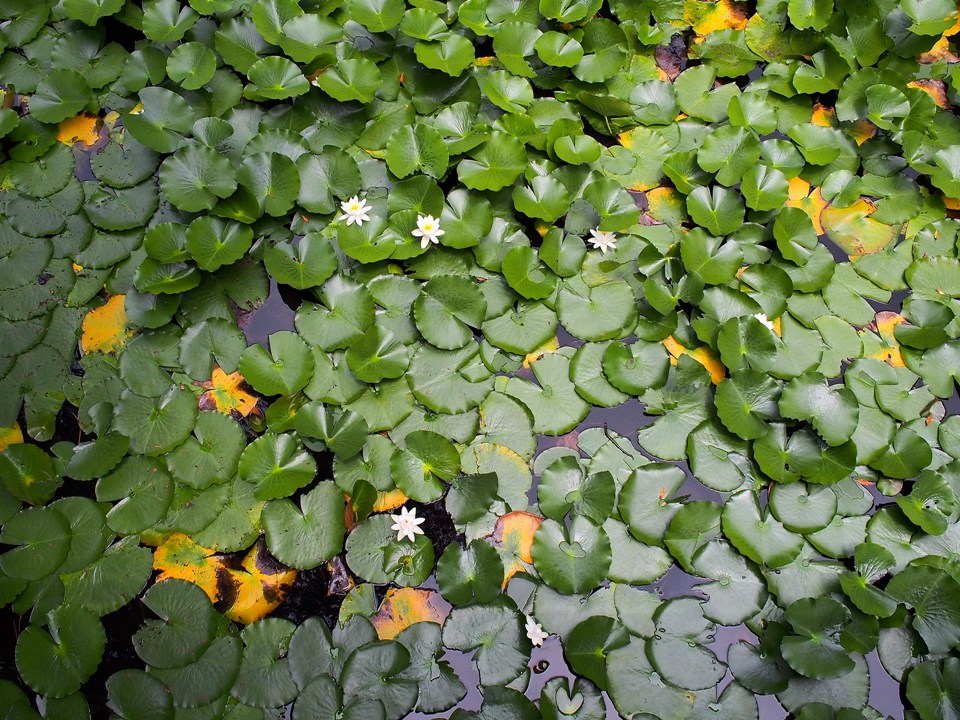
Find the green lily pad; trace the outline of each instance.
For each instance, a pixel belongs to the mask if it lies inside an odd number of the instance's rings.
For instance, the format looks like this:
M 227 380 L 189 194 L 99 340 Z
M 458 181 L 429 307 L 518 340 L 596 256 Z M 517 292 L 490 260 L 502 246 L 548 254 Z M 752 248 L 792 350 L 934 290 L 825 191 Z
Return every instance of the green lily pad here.
M 18 671 L 26 683 L 38 693 L 55 697 L 64 697 L 78 690 L 96 671 L 104 651 L 106 642 L 106 634 L 97 616 L 82 607 L 71 605 L 64 605 L 48 614 L 48 631 L 37 625 L 31 625 L 18 638 L 16 648 L 16 662 Z
M 438 562 L 437 571 L 437 580 L 441 593 L 446 600 L 457 606 L 469 605 L 475 602 L 486 603 L 495 600 L 499 594 L 503 579 L 503 564 L 495 549 L 488 543 L 481 541 L 473 541 L 465 550 L 455 543 L 448 545 Z
M 279 434 L 267 433 L 258 438 L 245 448 L 240 458 L 238 469 L 239 475 L 243 480 L 256 486 L 255 496 L 261 500 L 268 500 L 287 497 L 300 488 L 308 484 L 314 479 L 316 472 L 316 462 L 310 454 L 305 451 L 299 439 L 289 434 Z
M 530 365 L 540 386 L 529 381 L 514 377 L 510 378 L 504 389 L 505 393 L 523 403 L 533 415 L 533 430 L 538 433 L 552 435 L 560 435 L 571 430 L 586 417 L 590 407 L 576 392 L 576 387 L 570 379 L 570 357 L 574 354 L 562 350 L 542 355 Z
M 575 516 L 571 520 L 568 528 L 553 520 L 545 520 L 535 532 L 532 553 L 535 567 L 546 583 L 564 593 L 577 593 L 591 590 L 599 586 L 608 572 L 612 558 L 610 541 L 603 529 L 585 517 Z
M 666 681 L 685 689 L 696 690 L 714 686 L 724 674 L 726 669 L 711 651 L 703 647 L 711 638 L 715 628 L 712 622 L 706 619 L 698 601 L 691 598 L 679 598 L 666 602 L 658 608 L 653 618 L 658 628 L 657 636 L 647 641 L 647 651 L 651 664 Z
M 259 392 L 265 395 L 289 395 L 304 388 L 310 380 L 313 372 L 313 364 L 309 349 L 300 337 L 290 332 L 283 331 L 272 334 L 269 339 L 270 345 L 269 353 L 261 344 L 250 345 L 242 354 L 239 361 L 239 370 L 250 385 Z
M 487 304 L 476 282 L 457 276 L 440 276 L 427 281 L 412 307 L 417 327 L 428 342 L 442 349 L 456 349 L 462 347 L 473 338 L 473 328 L 479 328 L 486 317 Z
M 119 501 L 107 512 L 107 523 L 113 531 L 129 536 L 142 532 L 156 523 L 164 516 L 172 500 L 173 492 L 173 481 L 164 464 L 158 460 L 140 456 L 132 456 L 125 459 L 117 468 L 96 483 L 97 501 Z
M 479 668 L 481 685 L 486 686 L 502 686 L 509 683 L 521 674 L 529 659 L 530 643 L 524 632 L 522 617 L 512 602 L 505 597 L 492 603 L 462 607 L 452 610 L 443 627 L 443 642 L 446 647 L 467 652 L 476 650 L 475 658 Z
M 299 512 L 291 501 L 285 499 L 269 501 L 264 507 L 261 518 L 266 536 L 267 546 L 273 556 L 286 565 L 301 569 L 310 569 L 327 561 L 343 549 L 344 527 L 344 502 L 342 493 L 333 482 L 320 482 L 313 490 L 301 497 Z
M 778 567 L 791 562 L 799 553 L 803 545 L 803 537 L 789 531 L 780 522 L 770 515 L 761 511 L 757 497 L 753 492 L 748 490 L 735 495 L 728 500 L 723 509 L 723 527 L 724 533 L 735 547 L 745 555 L 756 562 L 769 567 Z
M 51 507 L 24 508 L 6 521 L 0 531 L 0 542 L 14 547 L 0 556 L 0 568 L 6 576 L 26 580 L 38 580 L 57 569 L 68 556 L 72 534 L 69 518 Z

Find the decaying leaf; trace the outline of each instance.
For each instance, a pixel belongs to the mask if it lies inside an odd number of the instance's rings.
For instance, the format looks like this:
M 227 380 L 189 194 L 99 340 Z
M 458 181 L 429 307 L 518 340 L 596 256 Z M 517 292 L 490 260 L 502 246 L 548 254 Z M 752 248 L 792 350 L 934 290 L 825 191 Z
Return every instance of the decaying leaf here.
M 19 444 L 24 442 L 24 437 L 19 423 L 16 423 L 9 427 L 0 428 L 0 453 L 10 445 Z
M 96 352 L 113 353 L 123 348 L 126 341 L 133 333 L 127 326 L 127 318 L 124 295 L 115 295 L 110 297 L 105 304 L 88 312 L 82 323 L 82 333 L 80 343 L 81 350 L 85 354 Z
M 99 117 L 81 113 L 61 122 L 58 127 L 57 140 L 63 144 L 70 145 L 81 143 L 85 148 L 89 148 L 96 144 L 101 137 L 104 124 Z
M 548 353 L 555 352 L 560 346 L 559 339 L 555 336 L 542 345 L 526 355 L 523 362 L 523 367 L 529 368 L 531 364 L 543 355 Z
M 199 405 L 201 410 L 213 410 L 225 414 L 235 413 L 246 418 L 256 407 L 258 398 L 246 391 L 248 387 L 243 376 L 238 372 L 227 374 L 218 366 L 214 366 L 210 381 L 194 382 L 199 386 L 208 389 L 199 397 Z
M 810 184 L 799 177 L 789 179 L 789 198 L 785 206 L 799 208 L 808 214 L 818 235 L 824 232 L 821 222 L 821 214 L 827 203 L 822 196 L 819 188 L 814 188 L 811 193 Z
M 706 2 L 702 0 L 687 0 L 684 4 L 684 19 L 690 24 L 694 32 L 701 37 L 715 31 L 727 29 L 743 30 L 747 24 L 747 7 L 745 3 L 739 3 L 732 0 L 718 0 L 714 2 Z
M 824 230 L 829 238 L 850 256 L 861 256 L 881 251 L 885 248 L 896 238 L 898 231 L 896 227 L 878 222 L 870 217 L 876 210 L 874 203 L 867 198 L 860 198 L 850 206 L 841 208 L 832 206 L 825 207 L 819 216 Z
M 442 625 L 451 608 L 450 604 L 435 591 L 427 589 L 409 588 L 390 588 L 381 603 L 378 612 L 370 618 L 381 640 L 391 640 L 408 627 L 419 622 L 431 622 Z
M 532 554 L 532 546 L 535 533 L 543 521 L 542 517 L 522 511 L 514 511 L 500 517 L 497 521 L 493 533 L 486 538 L 499 552 L 504 563 L 504 588 L 512 576 L 519 572 L 527 572 L 533 561 Z
M 707 369 L 714 384 L 718 384 L 726 376 L 726 369 L 720 360 L 709 348 L 705 346 L 689 350 L 677 341 L 673 336 L 669 337 L 662 341 L 671 356 L 670 361 L 672 365 L 676 366 L 678 360 L 681 355 L 686 354 Z
M 282 602 L 297 576 L 297 571 L 286 567 L 271 557 L 262 538 L 239 560 L 239 554 L 223 555 L 194 543 L 188 536 L 179 533 L 169 536 L 154 552 L 154 569 L 161 571 L 156 580 L 179 578 L 198 585 L 225 616 L 240 623 L 249 624 L 270 614 Z
M 901 352 L 900 344 L 893 333 L 896 326 L 907 322 L 905 318 L 900 314 L 888 311 L 877 312 L 875 321 L 872 325 L 882 341 L 881 349 L 869 356 L 880 360 L 894 367 L 904 367 L 905 365 Z

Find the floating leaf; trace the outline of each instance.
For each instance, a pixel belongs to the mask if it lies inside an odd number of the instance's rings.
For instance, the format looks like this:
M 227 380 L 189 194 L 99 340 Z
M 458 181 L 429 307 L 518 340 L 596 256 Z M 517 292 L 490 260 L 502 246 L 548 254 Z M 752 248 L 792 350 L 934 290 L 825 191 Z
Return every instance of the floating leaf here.
M 238 372 L 226 374 L 219 366 L 215 366 L 210 381 L 195 383 L 207 390 L 200 397 L 199 402 L 201 410 L 215 410 L 220 413 L 229 414 L 236 413 L 242 417 L 247 417 L 256 408 L 257 398 L 243 389 L 246 385 L 244 377 Z
M 80 341 L 80 346 L 83 353 L 100 352 L 115 352 L 123 348 L 127 338 L 133 333 L 127 330 L 127 318 L 124 295 L 114 295 L 104 305 L 88 312 L 83 321 L 83 334 Z
M 393 640 L 405 629 L 419 622 L 430 622 L 442 625 L 449 609 L 435 591 L 410 588 L 391 588 L 387 592 L 376 614 L 372 615 L 370 619 L 377 632 L 378 637 L 382 640 Z

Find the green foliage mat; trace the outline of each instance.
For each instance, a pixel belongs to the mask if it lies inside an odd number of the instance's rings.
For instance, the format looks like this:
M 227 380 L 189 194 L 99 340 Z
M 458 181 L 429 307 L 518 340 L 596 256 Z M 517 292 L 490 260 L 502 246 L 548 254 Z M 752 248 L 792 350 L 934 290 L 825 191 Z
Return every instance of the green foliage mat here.
M 957 5 L 949 0 L 323 0 L 0 0 L 0 606 L 17 618 L 0 691 L 2 719 L 113 717 L 129 720 L 399 720 L 413 712 L 463 720 L 652 717 L 673 720 L 759 717 L 757 696 L 773 696 L 792 717 L 805 720 L 899 717 L 899 702 L 870 708 L 884 671 L 899 685 L 909 720 L 960 717 L 960 420 L 946 412 L 960 376 L 960 60 Z M 561 651 L 573 677 L 535 678 L 545 652 Z M 136 627 L 118 637 L 116 617 L 137 617 Z M 456 708 L 478 682 L 482 701 Z M 306 597 L 326 619 L 300 611 Z

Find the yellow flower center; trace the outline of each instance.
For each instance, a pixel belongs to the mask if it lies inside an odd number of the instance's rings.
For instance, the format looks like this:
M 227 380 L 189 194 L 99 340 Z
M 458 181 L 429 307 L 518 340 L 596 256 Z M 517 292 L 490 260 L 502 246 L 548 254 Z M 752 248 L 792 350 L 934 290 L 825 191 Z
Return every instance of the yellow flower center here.
M 433 227 L 433 225 L 429 223 L 427 223 L 423 225 L 423 230 L 427 232 L 428 232 L 432 231 Z

